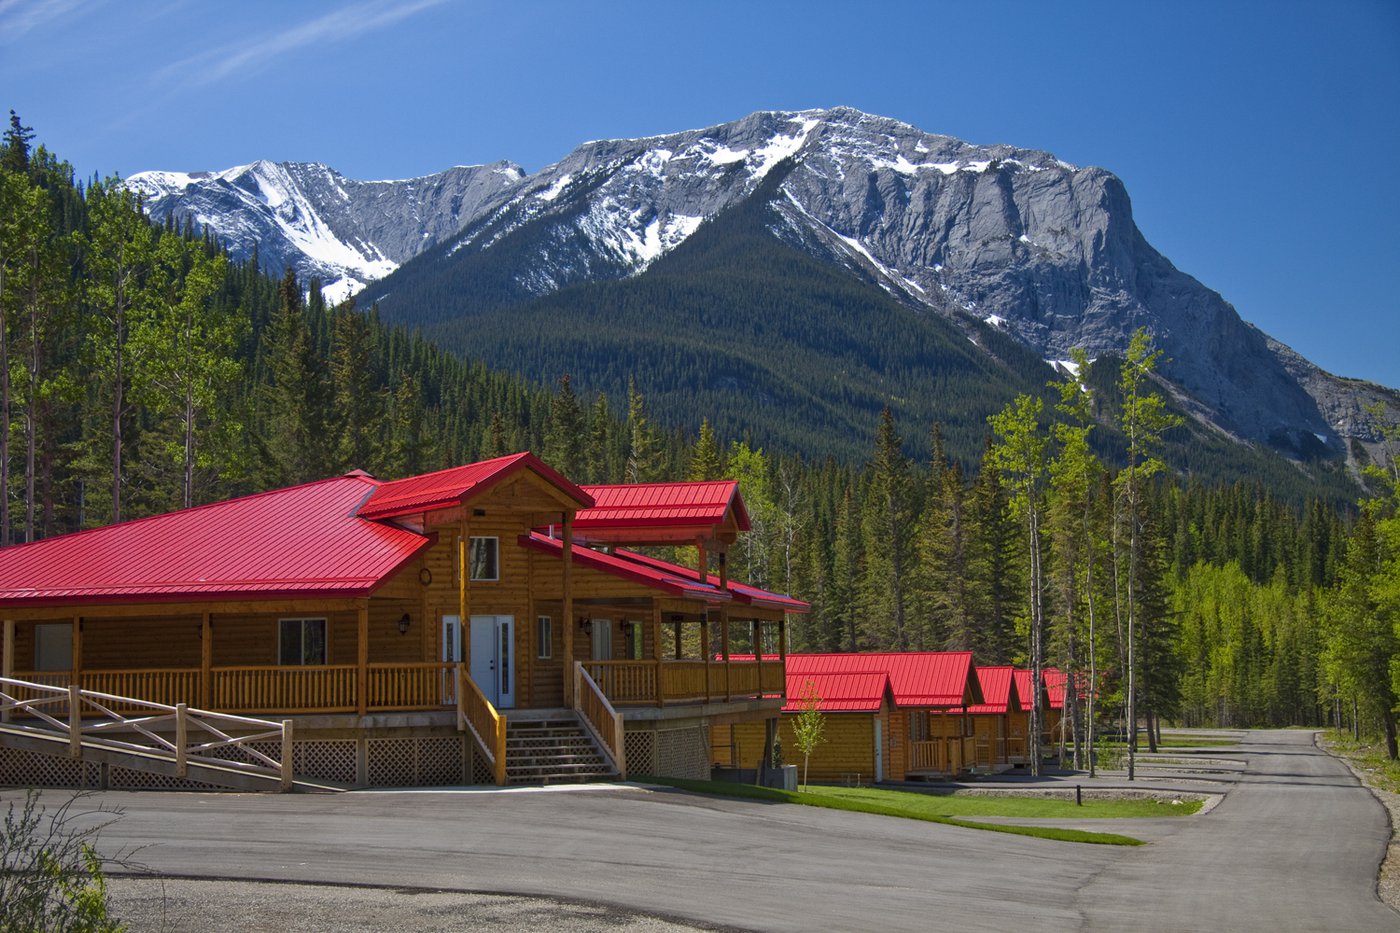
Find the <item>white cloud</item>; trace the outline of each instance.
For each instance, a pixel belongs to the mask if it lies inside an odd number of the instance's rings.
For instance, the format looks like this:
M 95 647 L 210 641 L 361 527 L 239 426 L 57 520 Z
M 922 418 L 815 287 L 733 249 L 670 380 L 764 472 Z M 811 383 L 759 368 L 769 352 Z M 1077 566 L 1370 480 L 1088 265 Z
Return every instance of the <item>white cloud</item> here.
M 15 41 L 34 30 L 63 19 L 82 8 L 95 5 L 94 0 L 0 0 L 0 44 Z
M 273 60 L 309 46 L 323 46 L 352 39 L 376 29 L 384 28 L 429 8 L 440 5 L 446 0 L 414 0 L 410 2 L 395 0 L 364 0 L 278 32 L 253 36 L 201 52 L 161 69 L 155 76 L 158 82 L 177 80 L 198 85 L 212 84 L 236 74 L 244 74 L 257 70 Z

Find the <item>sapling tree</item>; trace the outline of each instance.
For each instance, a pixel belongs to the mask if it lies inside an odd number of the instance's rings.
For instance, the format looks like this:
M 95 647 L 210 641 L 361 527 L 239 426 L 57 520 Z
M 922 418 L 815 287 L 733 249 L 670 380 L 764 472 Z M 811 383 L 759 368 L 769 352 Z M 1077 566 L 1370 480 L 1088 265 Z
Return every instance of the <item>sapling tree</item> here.
M 824 741 L 825 717 L 820 708 L 821 698 L 812 679 L 806 679 L 799 695 L 801 710 L 793 722 L 793 744 L 803 757 L 803 788 L 807 785 L 809 758 L 816 747 Z

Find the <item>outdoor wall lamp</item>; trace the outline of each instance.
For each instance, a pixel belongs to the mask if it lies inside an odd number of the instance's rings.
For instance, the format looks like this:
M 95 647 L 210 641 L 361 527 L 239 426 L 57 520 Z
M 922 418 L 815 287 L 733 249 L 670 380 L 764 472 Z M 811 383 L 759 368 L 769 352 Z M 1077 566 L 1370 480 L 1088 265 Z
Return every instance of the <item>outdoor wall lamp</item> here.
M 398 621 L 398 631 L 400 635 L 406 634 L 409 628 L 411 619 L 409 613 L 404 613 Z
M 584 617 L 579 620 L 579 623 L 585 634 L 590 636 L 592 635 L 593 627 L 592 622 L 590 618 Z

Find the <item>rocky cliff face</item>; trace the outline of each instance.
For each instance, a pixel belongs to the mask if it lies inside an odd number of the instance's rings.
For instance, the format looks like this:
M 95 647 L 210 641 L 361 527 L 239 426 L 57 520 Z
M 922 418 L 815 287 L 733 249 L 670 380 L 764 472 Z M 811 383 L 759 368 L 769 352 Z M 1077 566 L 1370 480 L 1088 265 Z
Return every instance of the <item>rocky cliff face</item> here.
M 574 283 L 637 275 L 688 238 L 706 219 L 752 195 L 776 167 L 783 166 L 773 203 L 781 219 L 770 232 L 813 254 L 856 270 L 905 303 L 966 324 L 977 319 L 1008 331 L 1049 360 L 1066 359 L 1075 346 L 1094 356 L 1122 351 L 1136 327 L 1147 327 L 1166 354 L 1162 372 L 1188 409 L 1231 434 L 1297 454 L 1345 450 L 1339 436 L 1369 437 L 1374 428 L 1359 398 L 1387 398 L 1400 411 L 1400 394 L 1331 377 L 1239 318 L 1229 304 L 1154 250 L 1135 225 L 1128 193 L 1112 172 L 1070 165 L 1043 151 L 971 144 L 847 108 L 798 112 L 762 112 L 719 126 L 650 138 L 586 142 L 560 162 L 527 177 L 506 162 L 400 183 L 351 183 L 322 166 L 253 166 L 211 176 L 140 175 L 131 183 L 147 193 L 154 213 L 188 212 L 243 250 L 300 249 L 309 260 L 338 263 L 347 282 L 389 276 L 370 291 L 392 311 L 396 295 L 411 281 L 423 282 L 465 263 L 492 264 L 491 302 L 497 307 L 549 293 Z M 387 272 L 439 240 L 443 241 L 395 276 Z M 484 298 L 463 295 L 462 314 Z
M 143 196 L 149 213 L 157 219 L 190 217 L 198 226 L 212 230 L 238 260 L 248 260 L 256 249 L 261 265 L 276 272 L 291 265 L 303 280 L 319 277 L 332 299 L 339 299 L 392 272 L 399 265 L 458 230 L 524 176 L 519 167 L 503 161 L 489 166 L 456 167 L 430 176 L 398 181 L 355 181 L 319 163 L 259 162 L 215 173 L 144 172 L 131 176 L 126 185 Z

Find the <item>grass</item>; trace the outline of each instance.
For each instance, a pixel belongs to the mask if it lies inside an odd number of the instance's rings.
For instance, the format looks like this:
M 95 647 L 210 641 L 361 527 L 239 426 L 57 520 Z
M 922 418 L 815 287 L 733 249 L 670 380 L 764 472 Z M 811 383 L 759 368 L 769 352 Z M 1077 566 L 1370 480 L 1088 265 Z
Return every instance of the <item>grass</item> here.
M 937 795 L 883 789 L 810 786 L 802 793 L 733 783 L 645 777 L 646 781 L 697 793 L 801 805 L 906 818 L 990 831 L 1072 842 L 1113 845 L 1143 845 L 1143 841 L 1126 835 L 1049 827 L 983 823 L 961 818 L 976 816 L 1004 816 L 1016 818 L 1103 818 L 1194 814 L 1200 807 L 1200 801 L 1190 801 L 1174 806 L 1153 801 L 1131 800 L 1091 800 L 1081 807 L 1069 801 L 1036 797 Z
M 1382 789 L 1400 794 L 1400 763 L 1388 759 L 1383 740 L 1357 742 L 1348 731 L 1328 730 L 1323 733 L 1323 741 L 1332 752 L 1350 760 L 1355 767 L 1366 774 L 1369 782 Z

